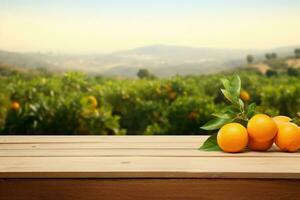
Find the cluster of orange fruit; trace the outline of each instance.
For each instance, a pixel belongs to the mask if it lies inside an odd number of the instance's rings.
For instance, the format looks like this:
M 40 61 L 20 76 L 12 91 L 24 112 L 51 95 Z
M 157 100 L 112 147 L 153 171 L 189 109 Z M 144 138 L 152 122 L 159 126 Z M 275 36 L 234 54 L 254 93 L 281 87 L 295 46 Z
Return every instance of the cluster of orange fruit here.
M 219 131 L 217 137 L 217 142 L 219 147 L 224 151 L 233 153 L 242 151 L 248 146 L 249 149 L 257 151 L 266 151 L 271 148 L 274 142 L 278 146 L 280 150 L 288 152 L 294 152 L 300 149 L 300 128 L 296 124 L 291 122 L 291 118 L 284 116 L 277 116 L 272 118 L 267 115 L 263 114 L 256 114 L 249 120 L 246 128 L 242 125 L 238 123 L 229 123 L 223 126 Z

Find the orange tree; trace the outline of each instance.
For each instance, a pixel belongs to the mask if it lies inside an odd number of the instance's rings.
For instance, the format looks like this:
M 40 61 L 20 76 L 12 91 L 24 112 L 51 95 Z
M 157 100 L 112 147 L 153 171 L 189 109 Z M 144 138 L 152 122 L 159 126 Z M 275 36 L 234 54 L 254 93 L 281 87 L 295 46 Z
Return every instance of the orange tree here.
M 3 134 L 134 134 L 206 134 L 211 133 L 198 128 L 211 118 L 210 114 L 225 109 L 224 96 L 219 89 L 222 84 L 218 79 L 229 77 L 231 73 L 196 76 L 178 76 L 153 80 L 121 79 L 113 79 L 89 76 L 79 73 L 67 73 L 63 75 L 34 75 L 18 74 L 7 76 L 0 76 L 0 129 Z M 296 117 L 300 107 L 300 86 L 299 77 L 292 77 L 284 74 L 273 77 L 267 77 L 254 71 L 240 70 L 239 74 L 244 83 L 243 88 L 250 96 L 250 101 L 256 103 L 258 111 L 273 115 L 281 114 Z M 244 101 L 246 108 L 248 101 Z
M 86 96 L 90 96 L 92 92 L 90 88 L 92 82 L 87 80 L 87 77 L 76 73 L 69 73 L 62 77 L 52 77 L 48 79 L 38 77 L 30 81 L 26 81 L 19 77 L 12 77 L 9 81 L 9 88 L 11 95 L 11 101 L 17 101 L 20 105 L 19 110 L 11 109 L 9 110 L 6 117 L 3 132 L 7 134 L 97 134 L 123 134 L 125 130 L 121 130 L 118 123 L 118 116 L 112 116 L 110 107 L 102 107 L 100 104 L 92 108 L 83 100 Z

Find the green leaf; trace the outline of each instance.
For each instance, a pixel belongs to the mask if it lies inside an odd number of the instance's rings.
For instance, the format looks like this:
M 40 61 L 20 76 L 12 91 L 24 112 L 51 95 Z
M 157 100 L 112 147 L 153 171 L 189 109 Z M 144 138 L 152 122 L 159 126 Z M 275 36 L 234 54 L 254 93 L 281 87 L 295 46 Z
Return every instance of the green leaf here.
M 34 112 L 37 112 L 37 107 L 35 105 L 31 104 L 29 104 L 29 108 Z
M 241 80 L 239 76 L 237 75 L 235 75 L 231 80 L 223 79 L 221 79 L 221 81 L 225 89 L 221 89 L 221 90 L 223 94 L 231 103 L 239 105 L 239 98 L 241 87 Z
M 230 118 L 234 118 L 238 115 L 237 114 L 241 113 L 239 112 L 241 111 L 236 108 L 231 106 L 226 106 L 226 107 L 222 109 L 218 112 L 212 114 L 212 116 L 219 118 L 230 119 Z
M 227 106 L 221 110 L 220 113 L 225 113 L 233 115 L 236 115 L 240 113 L 240 110 L 233 106 Z
M 235 100 L 232 96 L 228 91 L 229 90 L 221 89 L 221 91 L 227 100 L 228 100 L 232 103 L 235 103 Z
M 224 125 L 233 121 L 234 121 L 234 118 L 217 118 L 213 119 L 209 121 L 201 127 L 202 129 L 207 130 L 216 130 L 220 128 Z
M 226 78 L 222 78 L 220 79 L 225 89 L 228 90 L 230 88 L 230 84 L 229 80 L 225 79 Z
M 240 109 L 240 110 L 244 110 L 244 102 L 239 98 L 238 102 Z
M 238 95 L 239 96 L 241 88 L 241 80 L 239 76 L 237 75 L 236 74 L 233 78 L 232 83 L 231 81 L 231 86 L 235 94 L 236 95 Z
M 212 116 L 219 118 L 225 118 L 226 119 L 234 117 L 235 116 L 229 113 L 213 113 Z
M 247 108 L 247 117 L 250 118 L 255 114 L 256 104 L 255 103 L 251 103 Z
M 217 134 L 214 134 L 210 136 L 202 145 L 199 149 L 199 150 L 212 151 L 221 151 L 221 150 L 217 143 Z

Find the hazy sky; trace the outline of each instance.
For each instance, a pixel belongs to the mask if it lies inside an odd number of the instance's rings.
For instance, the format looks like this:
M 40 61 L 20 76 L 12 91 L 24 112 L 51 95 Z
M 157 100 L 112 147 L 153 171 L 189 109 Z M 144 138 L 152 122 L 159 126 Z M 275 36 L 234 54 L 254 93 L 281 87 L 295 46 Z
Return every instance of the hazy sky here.
M 99 53 L 132 48 L 155 44 L 178 45 L 197 47 L 228 48 L 267 48 L 300 44 L 300 0 L 0 0 L 0 49 L 14 51 L 50 51 L 64 53 Z

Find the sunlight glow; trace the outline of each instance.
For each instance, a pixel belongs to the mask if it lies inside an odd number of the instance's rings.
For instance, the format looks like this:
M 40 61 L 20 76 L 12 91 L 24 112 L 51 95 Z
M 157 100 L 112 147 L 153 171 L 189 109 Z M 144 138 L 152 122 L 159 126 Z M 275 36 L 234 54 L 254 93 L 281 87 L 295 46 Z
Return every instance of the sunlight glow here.
M 202 1 L 195 1 L 189 0 L 184 3 L 168 0 L 163 3 L 159 1 L 118 1 L 114 0 L 109 3 L 102 1 L 77 1 L 76 5 L 73 1 L 6 1 L 0 0 L 0 49 L 14 51 L 49 51 L 67 53 L 102 53 L 148 45 L 158 44 L 181 45 L 195 47 L 228 48 L 270 48 L 280 46 L 296 45 L 300 44 L 300 28 L 299 24 L 300 18 L 299 8 L 300 4 L 295 1 L 284 1 L 280 0 L 268 1 L 229 1 L 220 1 L 214 0 L 209 3 Z

